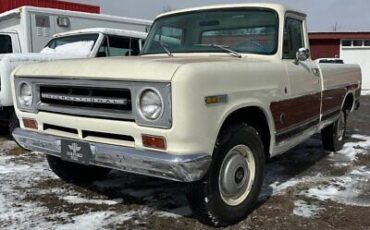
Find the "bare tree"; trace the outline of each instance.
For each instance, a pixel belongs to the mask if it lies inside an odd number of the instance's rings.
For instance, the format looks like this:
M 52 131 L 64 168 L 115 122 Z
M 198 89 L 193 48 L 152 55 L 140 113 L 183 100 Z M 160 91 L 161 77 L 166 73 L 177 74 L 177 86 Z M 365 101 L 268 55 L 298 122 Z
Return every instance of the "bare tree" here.
M 337 32 L 338 31 L 340 27 L 338 23 L 339 22 L 335 22 L 335 23 L 332 27 L 332 31 L 335 32 Z

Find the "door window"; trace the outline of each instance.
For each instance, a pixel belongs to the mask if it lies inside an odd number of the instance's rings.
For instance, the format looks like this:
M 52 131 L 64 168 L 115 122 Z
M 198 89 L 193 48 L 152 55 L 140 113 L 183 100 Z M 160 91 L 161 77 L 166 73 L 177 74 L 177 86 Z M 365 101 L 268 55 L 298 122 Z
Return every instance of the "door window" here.
M 105 37 L 104 41 L 99 50 L 97 55 L 98 57 L 119 56 L 126 56 L 137 55 L 140 53 L 139 40 L 139 39 L 125 37 L 113 36 L 105 36 Z
M 295 19 L 291 18 L 286 19 L 284 35 L 283 54 L 283 58 L 286 59 L 295 59 L 296 57 L 296 52 L 301 48 L 305 47 L 304 42 L 303 30 L 302 21 L 300 20 Z
M 12 44 L 12 40 L 10 36 L 8 35 L 0 35 L 0 54 L 11 53 L 13 52 Z

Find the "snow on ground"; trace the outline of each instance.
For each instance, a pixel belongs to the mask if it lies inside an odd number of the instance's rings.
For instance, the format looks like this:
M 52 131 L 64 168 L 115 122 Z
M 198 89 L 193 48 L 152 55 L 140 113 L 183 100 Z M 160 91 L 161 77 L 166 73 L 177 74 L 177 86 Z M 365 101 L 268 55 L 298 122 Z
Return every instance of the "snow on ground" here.
M 84 198 L 77 196 L 67 196 L 60 198 L 72 204 L 95 204 L 99 205 L 103 204 L 110 205 L 116 205 L 122 203 L 123 203 L 123 199 L 104 200 L 100 199 L 90 199 Z
M 72 218 L 74 223 L 70 223 L 56 227 L 56 230 L 75 230 L 82 229 L 97 230 L 102 228 L 107 222 L 108 219 L 116 214 L 113 212 L 106 212 L 103 211 L 99 212 L 94 212 L 81 215 Z
M 21 155 L 10 155 L 6 153 L 16 146 L 14 142 L 8 141 L 3 144 L 0 141 L 0 229 L 97 229 L 108 229 L 118 224 L 122 224 L 128 220 L 135 218 L 144 220 L 154 215 L 163 218 L 177 218 L 187 215 L 191 215 L 190 209 L 185 201 L 184 197 L 178 194 L 178 190 L 172 190 L 173 194 L 166 193 L 167 187 L 171 190 L 171 186 L 162 186 L 169 182 L 155 181 L 146 178 L 141 181 L 149 189 L 143 188 L 136 189 L 137 193 L 129 189 L 125 192 L 122 188 L 123 184 L 131 181 L 125 178 L 118 171 L 112 174 L 112 179 L 95 182 L 96 191 L 116 188 L 123 191 L 122 194 L 130 199 L 134 198 L 147 199 L 149 206 L 142 206 L 126 208 L 125 198 L 119 197 L 115 198 L 97 193 L 90 194 L 89 189 L 73 189 L 73 185 L 66 184 L 59 180 L 50 170 L 42 155 L 38 153 L 28 153 Z M 167 198 L 171 208 L 160 207 L 168 204 L 158 204 L 156 197 Z M 180 204 L 175 203 L 180 200 Z
M 308 189 L 308 191 L 304 191 L 303 195 L 321 200 L 329 200 L 348 205 L 367 207 L 370 207 L 370 194 L 366 194 L 370 187 L 370 167 L 360 167 L 355 169 L 346 175 L 341 177 L 330 178 L 330 184 L 324 184 Z
M 193 215 L 184 194 L 185 186 L 181 184 L 113 171 L 108 179 L 96 182 L 88 187 L 67 184 L 58 179 L 50 170 L 42 155 L 36 153 L 10 154 L 17 145 L 11 141 L 0 141 L 0 229 L 7 229 L 109 229 L 113 226 L 124 225 L 128 222 L 140 223 L 147 222 L 151 217 L 157 221 L 163 219 L 176 220 Z M 261 197 L 262 201 L 274 196 L 283 196 L 288 193 L 293 194 L 291 211 L 294 216 L 309 219 L 318 218 L 326 209 L 325 202 L 329 201 L 352 206 L 370 207 L 370 166 L 359 164 L 358 160 L 369 154 L 370 144 L 370 136 L 358 135 L 352 135 L 349 142 L 345 146 L 343 150 L 336 153 L 327 153 L 322 150 L 321 143 L 318 138 L 312 138 L 303 145 L 297 147 L 281 158 L 268 163 L 266 169 L 266 177 Z M 323 168 L 343 171 L 342 175 L 335 175 Z
M 357 141 L 345 143 L 342 150 L 338 151 L 337 153 L 333 153 L 330 155 L 331 159 L 335 164 L 337 166 L 347 166 L 352 164 L 358 157 L 362 155 L 367 154 L 367 150 L 370 150 L 370 137 L 368 136 L 360 135 L 356 134 L 351 136 L 351 139 L 353 139 Z
M 263 197 L 266 196 L 266 187 L 270 187 L 270 195 L 280 195 L 285 193 L 290 189 L 296 190 L 301 187 L 297 193 L 300 199 L 313 199 L 321 201 L 325 201 L 330 200 L 341 204 L 355 206 L 366 207 L 370 207 L 370 165 L 358 165 L 359 158 L 369 155 L 370 145 L 370 136 L 360 135 L 352 135 L 349 142 L 344 145 L 344 148 L 336 153 L 330 153 L 326 159 L 333 169 L 344 170 L 344 175 L 340 176 L 327 174 L 328 173 L 318 171 L 309 175 L 297 175 L 294 177 L 290 177 L 281 172 L 287 169 L 282 164 L 283 161 L 274 162 L 267 167 L 267 181 L 271 180 L 265 187 L 265 192 Z M 299 159 L 308 155 L 309 158 L 315 158 L 315 154 L 319 152 L 321 147 L 316 149 L 317 144 L 320 144 L 319 141 L 312 137 L 308 145 L 291 151 L 289 158 L 289 163 L 295 163 L 294 158 Z M 322 207 L 316 205 L 308 204 L 303 200 L 296 200 L 293 212 L 296 215 L 308 218 L 313 218 L 319 214 Z
M 306 218 L 314 218 L 318 216 L 320 212 L 324 210 L 324 208 L 320 208 L 319 206 L 311 204 L 309 204 L 306 202 L 302 200 L 298 200 L 294 202 L 295 208 L 294 206 L 293 212 L 295 215 L 300 216 Z

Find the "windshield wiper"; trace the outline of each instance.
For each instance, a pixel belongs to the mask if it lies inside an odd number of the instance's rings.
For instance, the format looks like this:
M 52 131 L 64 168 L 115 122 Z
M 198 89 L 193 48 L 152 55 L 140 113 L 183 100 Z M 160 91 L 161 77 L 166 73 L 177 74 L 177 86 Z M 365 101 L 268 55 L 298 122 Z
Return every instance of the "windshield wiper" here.
M 166 43 L 165 45 L 162 41 L 158 41 L 159 44 L 168 55 L 168 56 L 173 57 L 173 55 L 169 49 L 168 50 Z
M 240 58 L 242 58 L 242 55 L 239 53 L 229 48 L 228 46 L 224 45 L 223 45 L 212 43 L 208 44 L 197 44 L 194 46 L 205 47 L 213 47 L 218 48 L 222 50 L 227 52 L 233 56 Z

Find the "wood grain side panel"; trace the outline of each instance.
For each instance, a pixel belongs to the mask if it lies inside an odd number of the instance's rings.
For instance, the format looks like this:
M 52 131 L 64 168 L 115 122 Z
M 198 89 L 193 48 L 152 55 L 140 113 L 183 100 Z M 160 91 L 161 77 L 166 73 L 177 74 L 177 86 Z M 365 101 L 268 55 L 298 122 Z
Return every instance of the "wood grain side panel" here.
M 320 103 L 321 93 L 316 93 L 318 94 L 309 95 L 295 98 L 282 101 L 274 102 L 270 103 L 270 109 L 272 113 L 276 129 L 277 132 L 293 126 L 307 120 L 312 119 L 316 117 L 319 117 L 320 113 Z
M 341 107 L 343 101 L 347 91 L 346 88 L 339 88 L 337 89 L 326 90 L 323 92 L 322 105 L 322 113 L 324 114 L 335 108 Z

